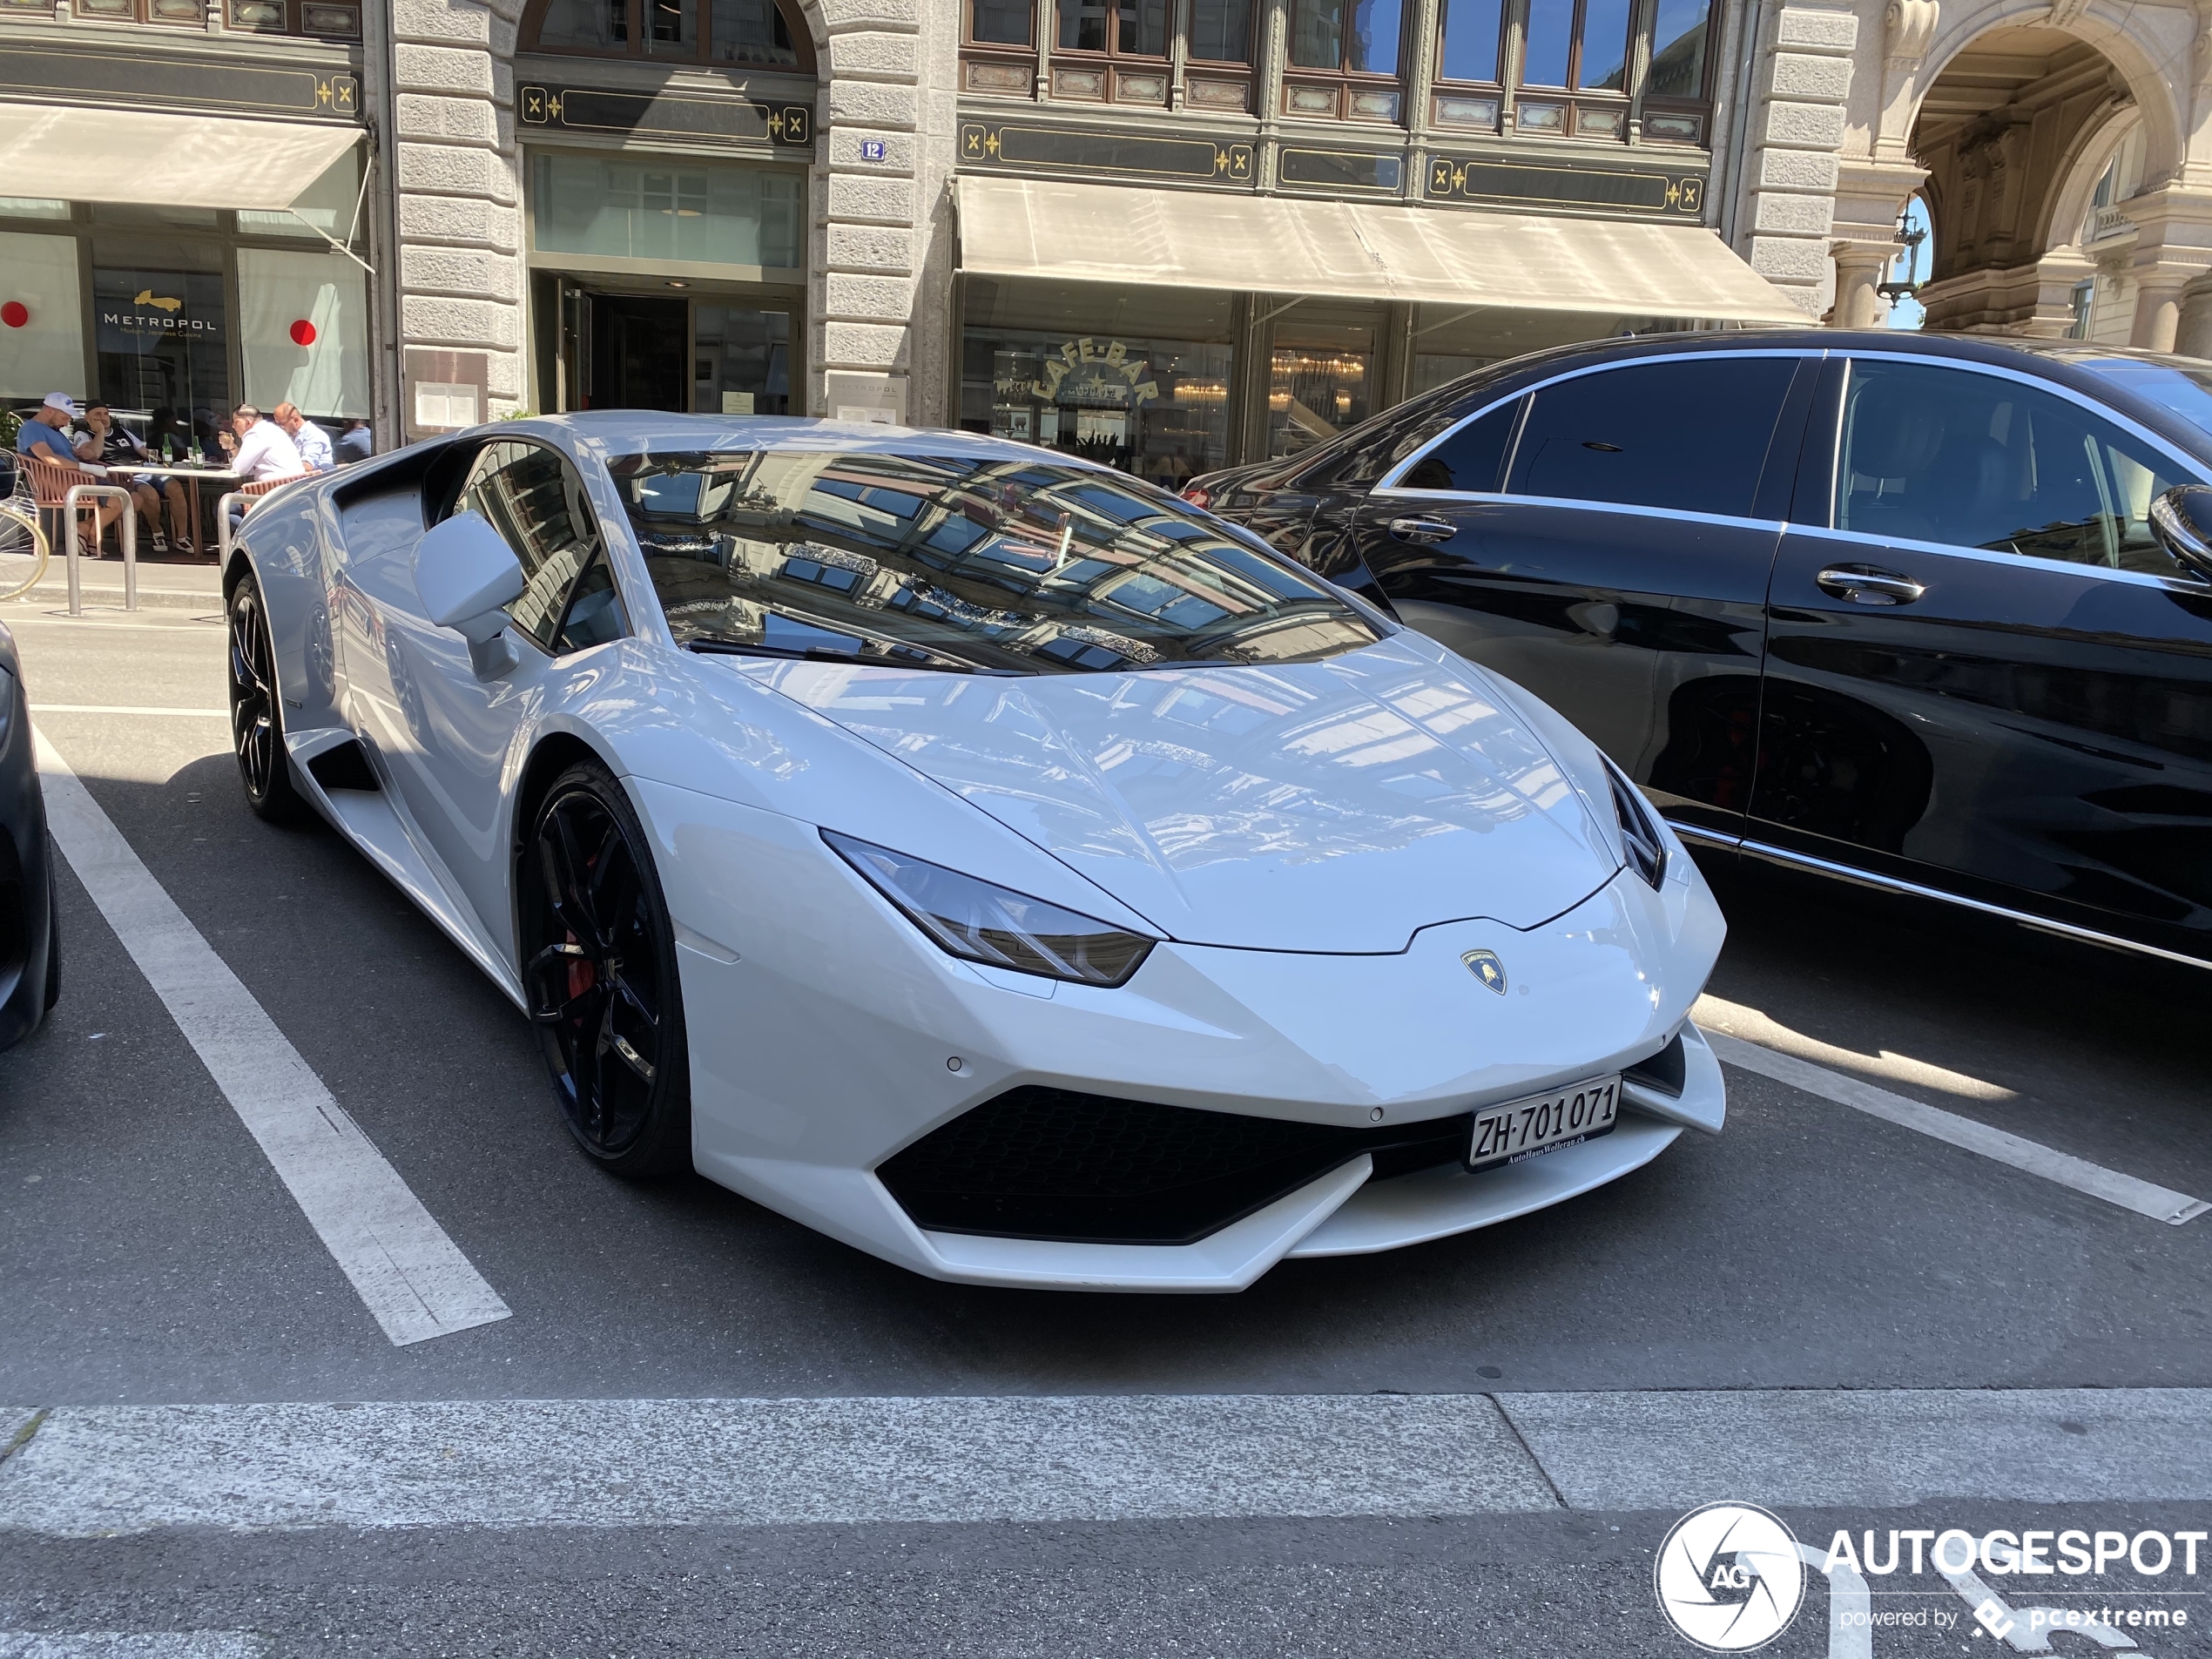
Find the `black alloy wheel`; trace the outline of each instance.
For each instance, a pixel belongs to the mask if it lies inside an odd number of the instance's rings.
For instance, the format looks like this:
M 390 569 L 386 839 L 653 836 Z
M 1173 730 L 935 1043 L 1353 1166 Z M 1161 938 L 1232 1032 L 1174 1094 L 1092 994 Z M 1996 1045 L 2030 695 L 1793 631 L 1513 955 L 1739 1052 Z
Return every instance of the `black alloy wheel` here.
M 523 977 L 529 1009 L 568 1126 L 585 1154 L 614 1174 L 639 1178 L 671 1174 L 691 1167 L 688 1069 L 671 925 L 637 817 L 617 779 L 596 763 L 580 763 L 557 778 L 544 797 L 521 859 L 519 893 Z
M 250 807 L 261 818 L 274 822 L 295 822 L 307 815 L 307 807 L 293 786 L 283 736 L 281 710 L 273 666 L 274 656 L 266 610 L 255 577 L 248 570 L 234 585 L 227 608 L 229 698 L 233 743 L 242 785 Z

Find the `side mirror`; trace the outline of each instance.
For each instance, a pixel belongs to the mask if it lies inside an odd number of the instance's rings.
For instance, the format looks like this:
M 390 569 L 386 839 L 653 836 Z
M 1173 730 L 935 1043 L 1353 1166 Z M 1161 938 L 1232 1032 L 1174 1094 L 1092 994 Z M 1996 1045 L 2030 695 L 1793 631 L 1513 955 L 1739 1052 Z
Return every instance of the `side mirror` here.
M 2184 485 L 2168 490 L 2153 501 L 2148 512 L 2149 528 L 2163 550 L 2191 577 L 2212 582 L 2212 486 Z
M 509 623 L 503 609 L 523 593 L 526 580 L 512 548 L 481 515 L 465 511 L 452 516 L 427 532 L 417 544 L 413 561 L 413 578 L 431 624 L 461 632 L 469 643 L 472 666 L 480 678 L 489 678 L 514 666 L 517 659 L 511 640 L 502 637 Z

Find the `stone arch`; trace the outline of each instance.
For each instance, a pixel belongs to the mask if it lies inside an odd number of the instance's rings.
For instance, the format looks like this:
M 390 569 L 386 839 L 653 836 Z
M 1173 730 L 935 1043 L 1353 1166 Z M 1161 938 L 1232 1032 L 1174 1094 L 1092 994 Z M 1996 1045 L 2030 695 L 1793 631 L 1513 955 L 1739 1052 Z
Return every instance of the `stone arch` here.
M 2092 266 L 2073 245 L 2080 220 L 2066 206 L 2088 154 L 2124 123 L 2134 122 L 2144 135 L 2147 182 L 2159 186 L 2178 174 L 2183 158 L 2195 27 L 2192 13 L 2177 31 L 2164 9 L 2119 9 L 2104 1 L 1999 0 L 1942 19 L 1903 108 L 1906 153 L 1924 170 L 1933 229 L 1931 281 L 1922 295 L 1929 328 L 2060 334 L 2074 324 L 2074 287 Z

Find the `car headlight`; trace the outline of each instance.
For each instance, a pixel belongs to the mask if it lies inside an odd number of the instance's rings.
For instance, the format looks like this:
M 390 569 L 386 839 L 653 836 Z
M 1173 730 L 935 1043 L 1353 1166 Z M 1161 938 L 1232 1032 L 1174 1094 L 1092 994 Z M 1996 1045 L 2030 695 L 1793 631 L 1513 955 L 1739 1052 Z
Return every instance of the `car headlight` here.
M 1119 987 L 1133 974 L 1156 941 L 940 866 L 823 828 L 821 838 L 946 953 L 964 960 L 1004 969 L 1103 987 Z
M 1606 767 L 1627 856 L 1642 878 L 1656 890 L 1660 889 L 1667 869 L 1668 852 L 1656 818 L 1641 791 L 1608 759 Z

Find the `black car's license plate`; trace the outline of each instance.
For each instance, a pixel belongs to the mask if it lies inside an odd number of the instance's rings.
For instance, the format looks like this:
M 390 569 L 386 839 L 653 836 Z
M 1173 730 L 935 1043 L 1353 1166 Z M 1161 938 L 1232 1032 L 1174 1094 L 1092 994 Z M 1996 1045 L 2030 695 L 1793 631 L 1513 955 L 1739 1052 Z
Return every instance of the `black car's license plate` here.
M 1477 1110 L 1467 1166 L 1476 1170 L 1511 1163 L 1611 1131 L 1617 1118 L 1621 1078 L 1615 1074 L 1546 1094 Z

